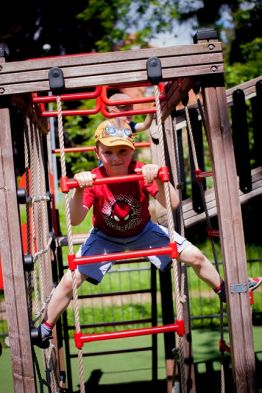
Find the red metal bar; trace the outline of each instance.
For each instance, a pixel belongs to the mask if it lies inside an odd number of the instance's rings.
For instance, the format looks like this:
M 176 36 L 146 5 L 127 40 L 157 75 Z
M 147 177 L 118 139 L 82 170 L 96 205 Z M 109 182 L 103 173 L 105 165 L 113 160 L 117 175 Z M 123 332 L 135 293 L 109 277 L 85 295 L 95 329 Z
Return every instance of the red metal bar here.
M 196 179 L 200 181 L 206 178 L 207 177 L 211 177 L 213 176 L 213 172 L 212 171 L 206 172 L 203 171 L 199 169 L 198 169 L 194 171 L 196 178 Z
M 74 259 L 73 254 L 68 255 L 68 264 L 70 270 L 75 270 L 78 265 L 90 264 L 95 263 L 101 263 L 107 261 L 114 261 L 132 258 L 145 257 L 159 255 L 170 255 L 171 259 L 175 259 L 178 255 L 177 247 L 176 243 L 169 243 L 169 245 L 165 247 L 153 248 L 143 250 L 129 251 L 114 253 L 97 255 L 87 256 L 83 256 L 75 258 Z
M 208 237 L 218 237 L 220 236 L 219 232 L 220 231 L 212 228 L 208 228 L 207 233 L 208 233 Z
M 113 118 L 126 116 L 146 114 L 152 113 L 156 113 L 156 109 L 155 108 L 141 109 L 137 110 L 123 111 L 114 113 L 108 112 L 108 111 L 104 103 L 102 101 L 101 103 L 101 113 L 107 118 Z
M 72 101 L 77 100 L 92 99 L 96 98 L 101 95 L 102 90 L 102 86 L 97 86 L 94 91 L 90 92 L 76 93 L 72 93 L 64 94 L 60 95 L 61 102 L 62 101 Z M 56 102 L 56 96 L 38 96 L 36 92 L 32 94 L 33 98 L 33 102 L 38 103 L 45 103 Z
M 101 98 L 102 102 L 108 106 L 123 105 L 132 105 L 136 104 L 145 103 L 155 102 L 155 97 L 153 96 L 147 97 L 133 98 L 122 100 L 110 100 L 107 96 L 107 91 L 111 88 L 108 86 L 104 86 L 102 87 Z M 161 98 L 163 99 L 166 97 L 162 96 Z
M 221 339 L 219 341 L 219 348 L 220 352 L 226 352 L 230 353 L 230 347 L 226 344 L 225 340 Z
M 96 147 L 94 146 L 83 146 L 81 147 L 65 148 L 64 151 L 66 153 L 77 153 L 86 152 L 95 151 Z M 134 144 L 136 148 L 150 147 L 152 143 L 148 142 L 135 142 Z M 53 148 L 52 153 L 56 154 L 60 154 L 60 149 L 54 149 Z
M 152 327 L 126 330 L 115 332 L 102 333 L 94 334 L 87 334 L 85 335 L 80 332 L 75 332 L 74 336 L 75 340 L 75 344 L 78 349 L 82 348 L 84 343 L 88 342 L 115 339 L 122 338 L 135 337 L 145 335 L 149 335 L 162 333 L 173 332 L 177 332 L 179 336 L 184 336 L 184 321 L 178 319 L 175 324 L 171 324 L 163 326 Z
M 155 108 L 138 109 L 134 109 L 127 111 L 123 111 L 115 113 L 112 113 L 107 110 L 107 106 L 123 105 L 133 105 L 137 104 L 155 102 L 155 96 L 147 97 L 133 98 L 122 100 L 110 100 L 107 96 L 107 91 L 114 88 L 115 90 L 116 86 L 112 87 L 108 86 L 103 86 L 101 95 L 100 99 L 101 103 L 101 112 L 105 117 L 110 118 L 120 117 L 124 116 L 137 115 L 153 113 L 157 113 Z M 164 86 L 162 83 L 159 86 L 162 93 L 164 90 Z M 160 100 L 164 100 L 166 99 L 165 95 L 161 94 L 160 96 Z M 142 86 L 141 84 L 138 86 Z M 143 85 L 146 86 L 147 84 Z
M 62 116 L 66 116 L 89 115 L 93 115 L 98 113 L 99 111 L 100 113 L 101 107 L 100 100 L 98 99 L 96 103 L 96 107 L 92 109 L 66 110 L 62 110 L 61 112 Z M 42 116 L 45 117 L 55 117 L 58 115 L 58 111 L 42 111 Z
M 93 185 L 97 185 L 110 184 L 122 182 L 144 181 L 143 175 L 141 174 L 133 174 L 129 175 L 125 175 L 121 176 L 109 177 L 98 179 L 94 179 L 93 184 Z M 72 179 L 68 179 L 68 177 L 61 177 L 60 180 L 60 184 L 61 190 L 63 193 L 67 193 L 71 189 L 77 188 L 79 186 L 77 180 Z M 166 167 L 161 167 L 158 173 L 158 177 L 162 182 L 169 181 L 169 177 L 168 170 Z

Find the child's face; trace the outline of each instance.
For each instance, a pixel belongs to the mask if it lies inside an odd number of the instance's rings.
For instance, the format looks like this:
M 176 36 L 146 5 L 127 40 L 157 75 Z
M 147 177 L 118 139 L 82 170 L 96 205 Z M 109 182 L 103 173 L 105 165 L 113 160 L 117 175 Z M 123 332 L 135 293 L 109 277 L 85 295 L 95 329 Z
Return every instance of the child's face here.
M 99 142 L 97 146 L 96 152 L 98 159 L 100 159 L 108 174 L 110 176 L 126 175 L 128 172 L 128 167 L 132 159 L 133 153 L 134 150 L 127 146 L 112 146 L 108 147 Z

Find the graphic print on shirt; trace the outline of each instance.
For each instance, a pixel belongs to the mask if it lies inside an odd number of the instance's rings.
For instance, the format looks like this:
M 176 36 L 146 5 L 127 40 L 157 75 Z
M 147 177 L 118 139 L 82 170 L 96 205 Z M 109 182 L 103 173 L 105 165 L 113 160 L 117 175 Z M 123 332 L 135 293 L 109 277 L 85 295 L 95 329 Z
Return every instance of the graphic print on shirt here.
M 106 225 L 113 229 L 117 231 L 127 231 L 131 229 L 135 228 L 140 225 L 142 221 L 141 214 L 141 203 L 136 199 L 131 196 L 124 194 L 114 195 L 107 199 L 102 207 L 102 213 L 104 217 Z

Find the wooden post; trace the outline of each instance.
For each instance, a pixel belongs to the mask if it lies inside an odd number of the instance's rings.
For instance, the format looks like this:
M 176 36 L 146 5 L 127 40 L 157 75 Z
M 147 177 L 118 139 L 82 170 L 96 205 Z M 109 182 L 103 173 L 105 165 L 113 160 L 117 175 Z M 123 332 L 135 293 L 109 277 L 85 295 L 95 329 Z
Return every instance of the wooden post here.
M 213 164 L 215 192 L 216 196 L 220 235 L 227 295 L 227 301 L 230 335 L 230 342 L 235 389 L 237 393 L 255 393 L 255 360 L 252 333 L 252 324 L 247 281 L 248 281 L 244 237 L 239 194 L 237 177 L 231 131 L 227 111 L 227 101 L 222 76 L 207 79 L 203 87 L 203 95 L 206 112 L 205 111 L 208 138 Z
M 35 393 L 36 391 L 32 353 L 29 330 L 30 332 L 24 273 L 20 229 L 20 224 L 17 205 L 16 186 L 13 157 L 9 110 L 1 107 L 0 112 L 0 219 L 0 252 L 2 261 L 2 265 L 5 293 L 5 301 L 8 324 L 10 346 L 12 362 L 14 387 L 14 392 L 25 393 Z

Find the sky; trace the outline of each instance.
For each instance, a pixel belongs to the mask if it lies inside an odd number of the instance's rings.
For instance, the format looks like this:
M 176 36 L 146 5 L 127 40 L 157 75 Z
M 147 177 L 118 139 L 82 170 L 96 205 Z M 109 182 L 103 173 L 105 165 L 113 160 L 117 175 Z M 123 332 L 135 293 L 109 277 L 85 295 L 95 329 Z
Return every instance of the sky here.
M 182 25 L 176 22 L 174 22 L 174 29 L 172 34 L 168 33 L 158 34 L 158 37 L 150 41 L 150 42 L 152 46 L 163 47 L 177 45 L 193 44 L 193 36 L 196 32 L 193 28 L 193 21 L 189 19 L 186 23 L 184 21 Z

